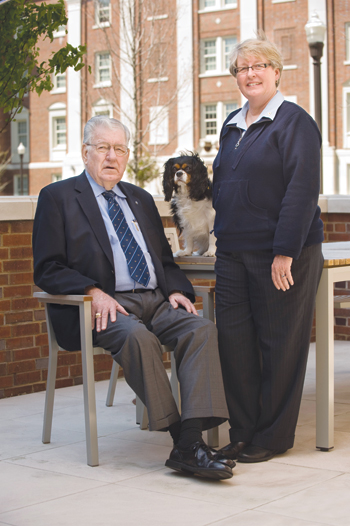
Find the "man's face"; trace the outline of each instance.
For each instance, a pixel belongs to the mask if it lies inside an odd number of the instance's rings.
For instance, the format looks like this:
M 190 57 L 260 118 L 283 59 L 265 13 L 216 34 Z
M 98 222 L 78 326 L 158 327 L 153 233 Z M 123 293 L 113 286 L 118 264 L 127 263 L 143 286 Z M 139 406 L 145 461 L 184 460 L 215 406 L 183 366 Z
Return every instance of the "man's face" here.
M 95 129 L 94 135 L 91 140 L 91 145 L 83 144 L 82 151 L 82 157 L 87 171 L 96 182 L 107 190 L 111 189 L 122 179 L 129 157 L 129 151 L 124 156 L 117 156 L 112 146 L 106 153 L 100 153 L 96 147 L 103 145 L 118 146 L 122 148 L 127 148 L 125 133 L 122 129 L 117 128 L 113 129 L 104 126 L 100 126 Z

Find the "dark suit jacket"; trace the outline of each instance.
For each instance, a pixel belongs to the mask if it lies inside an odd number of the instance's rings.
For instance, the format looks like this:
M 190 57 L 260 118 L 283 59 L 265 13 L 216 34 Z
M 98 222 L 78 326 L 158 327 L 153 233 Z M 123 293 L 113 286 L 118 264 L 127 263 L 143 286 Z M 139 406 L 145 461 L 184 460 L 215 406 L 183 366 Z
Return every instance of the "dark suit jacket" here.
M 84 172 L 80 175 L 54 183 L 42 189 L 39 195 L 33 230 L 34 282 L 43 290 L 52 294 L 84 294 L 85 287 L 95 285 L 114 298 L 115 290 L 114 264 L 112 250 L 98 204 Z M 144 190 L 134 185 L 120 181 L 119 186 L 127 198 L 128 203 L 142 231 L 154 264 L 159 287 L 166 298 L 174 291 L 181 290 L 194 302 L 194 294 L 192 285 L 174 261 L 170 247 L 166 238 L 160 217 L 152 196 Z M 71 351 L 80 349 L 79 316 L 78 307 L 50 305 L 50 315 L 58 343 L 63 348 Z

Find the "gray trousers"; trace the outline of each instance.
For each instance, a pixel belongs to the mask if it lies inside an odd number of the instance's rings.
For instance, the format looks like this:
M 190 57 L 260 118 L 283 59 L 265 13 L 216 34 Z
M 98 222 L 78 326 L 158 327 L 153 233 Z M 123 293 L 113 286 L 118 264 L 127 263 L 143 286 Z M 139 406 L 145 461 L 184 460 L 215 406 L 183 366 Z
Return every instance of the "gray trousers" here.
M 230 414 L 230 438 L 232 442 L 241 441 L 270 449 L 287 449 L 292 448 L 302 394 L 310 340 L 316 293 L 323 266 L 323 258 L 320 244 L 303 248 L 299 259 L 293 261 L 291 270 L 295 285 L 285 292 L 276 290 L 271 278 L 271 266 L 274 256 L 271 250 L 232 252 L 216 252 L 216 315 L 219 338 L 219 347 L 228 407 Z
M 181 419 L 200 418 L 205 418 L 203 429 L 209 429 L 218 425 L 228 419 L 228 411 L 225 398 L 218 348 L 216 327 L 211 321 L 187 312 L 183 308 L 175 309 L 165 299 L 159 288 L 158 290 L 141 293 L 116 293 L 115 298 L 129 313 L 128 317 L 117 312 L 117 320 L 114 324 L 109 321 L 107 329 L 99 333 L 93 332 L 94 345 L 100 346 L 111 352 L 114 359 L 122 366 L 126 381 L 146 406 L 148 411 L 150 430 L 163 430 L 168 428 L 170 424 L 180 420 L 180 416 L 171 391 L 171 386 L 162 361 L 162 345 L 166 345 L 173 349 L 180 386 L 182 414 Z

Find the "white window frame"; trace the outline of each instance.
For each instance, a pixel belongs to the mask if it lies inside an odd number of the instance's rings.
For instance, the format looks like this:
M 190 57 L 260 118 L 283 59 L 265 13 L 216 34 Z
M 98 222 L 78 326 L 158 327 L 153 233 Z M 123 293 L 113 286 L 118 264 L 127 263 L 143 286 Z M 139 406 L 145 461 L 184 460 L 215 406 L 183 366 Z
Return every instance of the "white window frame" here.
M 20 183 L 21 175 L 16 173 L 13 177 L 13 195 L 17 196 L 21 195 L 20 190 Z M 29 181 L 28 177 L 28 173 L 23 173 L 23 195 L 29 195 L 29 189 L 28 185 Z
M 227 117 L 226 113 L 226 109 L 228 104 L 234 104 L 235 108 L 229 112 L 233 111 L 238 108 L 238 101 L 226 101 L 224 102 L 220 101 L 218 102 L 209 102 L 201 104 L 201 138 L 207 141 L 211 141 L 213 143 L 219 140 L 220 133 L 223 123 Z M 206 128 L 205 124 L 206 122 L 205 118 L 207 106 L 216 106 L 216 134 L 206 134 Z
M 66 36 L 66 26 L 62 25 L 60 26 L 59 26 L 58 30 L 53 32 L 53 37 L 56 38 L 61 38 Z
M 100 51 L 95 54 L 95 83 L 94 88 L 110 87 L 112 84 L 111 80 L 112 76 L 112 72 L 111 55 L 109 51 Z M 100 65 L 100 57 L 103 55 L 108 55 L 109 57 L 109 62 L 108 66 L 104 66 L 102 68 Z M 109 79 L 104 81 L 100 80 L 101 76 L 100 73 L 102 69 L 107 69 L 108 67 L 109 73 Z
M 51 180 L 52 182 L 56 182 L 62 180 L 63 176 L 62 178 L 62 173 L 58 173 L 56 174 L 52 174 L 51 176 Z
M 11 163 L 20 163 L 20 157 L 18 154 L 17 149 L 19 145 L 19 134 L 18 123 L 26 121 L 26 126 L 27 132 L 26 134 L 27 144 L 25 144 L 26 149 L 25 153 L 23 157 L 23 163 L 29 163 L 30 157 L 30 146 L 29 123 L 29 113 L 27 109 L 23 108 L 22 112 L 16 116 L 15 120 L 11 122 Z
M 225 44 L 226 40 L 231 39 L 235 39 L 236 43 L 238 38 L 234 35 L 230 35 L 230 36 L 202 39 L 200 43 L 200 78 L 211 76 L 226 75 L 230 75 L 228 67 L 227 69 L 225 63 L 227 54 L 225 51 Z M 205 59 L 206 55 L 204 53 L 205 47 L 205 43 L 210 41 L 215 41 L 215 57 L 216 61 L 215 65 L 215 69 L 205 70 Z
M 199 13 L 203 13 L 213 11 L 232 9 L 236 9 L 238 6 L 238 0 L 214 0 L 214 5 L 209 6 L 205 6 L 205 0 L 200 0 L 199 5 Z M 228 1 L 231 3 L 226 3 Z
M 67 119 L 66 122 L 66 144 L 55 144 L 55 134 L 56 136 L 55 127 L 55 121 L 59 118 L 66 118 L 66 105 L 63 103 L 53 103 L 49 108 L 49 134 L 50 156 L 50 161 L 63 161 L 66 154 L 67 144 Z
M 108 10 L 108 20 L 107 20 L 103 22 L 100 21 L 101 15 L 101 11 L 107 8 L 101 8 L 101 2 L 98 0 L 94 0 L 95 23 L 93 27 L 93 29 L 101 28 L 110 27 L 111 23 L 111 18 L 112 14 L 111 7 L 111 1 L 109 1 Z
M 344 62 L 345 66 L 346 65 L 350 64 L 350 22 L 346 22 L 345 25 L 345 29 L 344 33 L 345 37 L 345 46 L 346 58 Z
M 164 145 L 169 143 L 169 118 L 168 109 L 163 106 L 151 106 L 149 111 L 150 113 L 149 136 L 148 144 L 157 146 L 158 145 Z
M 52 82 L 54 86 L 50 93 L 53 94 L 61 93 L 65 93 L 66 92 L 66 72 L 62 73 L 64 74 L 58 73 L 60 74 L 53 74 L 52 77 Z M 65 78 L 65 83 L 64 87 L 58 87 L 57 83 L 58 79 L 58 77 L 60 77 Z
M 102 98 L 97 101 L 97 102 L 93 104 L 92 109 L 92 116 L 94 116 L 104 114 L 108 115 L 111 118 L 113 118 L 113 104 Z

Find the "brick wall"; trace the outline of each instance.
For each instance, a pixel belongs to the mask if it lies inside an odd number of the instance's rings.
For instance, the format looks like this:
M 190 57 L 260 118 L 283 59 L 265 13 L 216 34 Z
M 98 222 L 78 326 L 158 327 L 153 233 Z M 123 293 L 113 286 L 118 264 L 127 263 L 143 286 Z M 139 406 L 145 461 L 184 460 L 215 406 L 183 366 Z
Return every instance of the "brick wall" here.
M 0 398 L 45 390 L 48 360 L 48 344 L 44 308 L 33 296 L 33 292 L 37 289 L 32 280 L 33 265 L 31 245 L 32 220 L 4 220 L 0 219 L 0 385 Z M 82 383 L 81 352 L 63 352 L 59 354 L 56 387 L 63 387 Z M 326 213 L 322 215 L 325 223 L 326 241 L 350 241 L 350 213 L 338 214 Z M 350 309 L 336 309 L 335 314 L 335 339 L 350 340 Z M 110 356 L 100 355 L 95 357 L 95 380 L 109 379 L 112 362 Z M 336 284 L 336 294 L 350 294 L 350 282 Z M 171 218 L 167 217 L 162 220 L 165 227 L 174 227 Z M 164 355 L 165 366 L 169 367 L 169 355 Z M 214 281 L 201 281 L 200 284 L 214 285 Z M 199 301 L 195 304 L 198 309 L 203 308 Z M 157 205 L 162 209 L 164 202 Z M 199 284 L 198 279 L 194 283 Z M 26 208 L 21 204 L 22 209 Z

